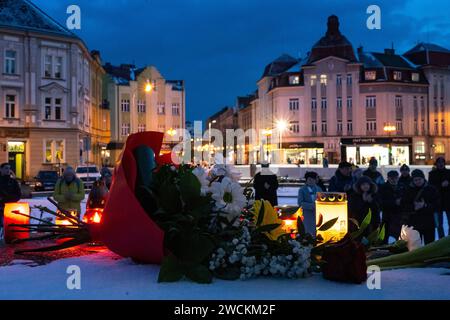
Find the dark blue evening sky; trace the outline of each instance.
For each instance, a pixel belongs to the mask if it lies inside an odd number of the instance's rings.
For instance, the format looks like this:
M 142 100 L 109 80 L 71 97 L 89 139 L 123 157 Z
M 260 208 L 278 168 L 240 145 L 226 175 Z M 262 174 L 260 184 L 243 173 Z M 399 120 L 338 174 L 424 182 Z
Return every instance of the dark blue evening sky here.
M 221 107 L 235 104 L 236 95 L 245 95 L 256 89 L 256 82 L 260 77 L 266 64 L 284 52 L 296 57 L 305 55 L 316 41 L 325 33 L 327 17 L 332 14 L 338 15 L 341 23 L 341 30 L 356 47 L 362 44 L 367 51 L 380 51 L 394 43 L 395 48 L 402 53 L 420 41 L 431 42 L 450 48 L 450 0 L 400 0 L 390 1 L 342 0 L 338 1 L 310 0 L 133 0 L 31 0 L 64 25 L 67 17 L 66 8 L 72 4 L 80 5 L 82 12 L 82 30 L 75 32 L 86 41 L 90 49 L 97 49 L 101 51 L 103 61 L 115 64 L 134 63 L 139 66 L 151 64 L 156 66 L 167 79 L 182 79 L 186 81 L 187 107 L 187 120 L 203 120 Z M 366 26 L 366 8 L 372 4 L 380 5 L 382 12 L 382 30 L 368 30 Z

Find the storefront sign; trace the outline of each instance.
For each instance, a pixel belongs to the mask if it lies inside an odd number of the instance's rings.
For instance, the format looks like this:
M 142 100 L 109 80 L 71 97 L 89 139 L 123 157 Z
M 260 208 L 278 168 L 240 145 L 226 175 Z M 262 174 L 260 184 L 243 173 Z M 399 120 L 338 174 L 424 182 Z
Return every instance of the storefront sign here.
M 29 136 L 29 130 L 19 129 L 15 129 L 17 128 L 9 129 L 3 128 L 1 129 L 0 130 L 0 137 L 3 138 L 21 138 L 19 139 L 28 138 Z
M 323 143 L 309 142 L 301 142 L 297 143 L 282 143 L 283 149 L 322 149 L 324 148 L 324 144 Z
M 392 138 L 359 138 L 345 139 L 341 139 L 342 146 L 343 145 L 366 145 L 383 144 L 404 145 L 408 145 L 412 144 L 412 138 L 402 137 L 394 137 Z

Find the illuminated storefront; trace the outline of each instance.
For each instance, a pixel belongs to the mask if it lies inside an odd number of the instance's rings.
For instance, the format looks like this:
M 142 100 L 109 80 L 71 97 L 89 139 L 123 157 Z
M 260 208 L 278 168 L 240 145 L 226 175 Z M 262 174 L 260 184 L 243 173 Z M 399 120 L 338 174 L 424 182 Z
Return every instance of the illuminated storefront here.
M 308 165 L 317 164 L 322 164 L 324 155 L 324 143 L 308 142 L 303 142 L 301 143 L 283 143 L 283 160 L 285 163 L 298 164 L 302 165 L 304 164 Z
M 412 159 L 412 138 L 395 137 L 393 138 L 363 138 L 341 139 L 341 151 L 342 159 L 347 161 L 356 165 L 368 165 L 370 158 L 375 157 L 378 161 L 380 165 L 393 165 L 410 164 Z
M 10 165 L 12 170 L 15 174 L 17 179 L 23 179 L 25 174 L 25 142 L 21 141 L 9 141 L 7 144 L 8 158 L 8 162 Z

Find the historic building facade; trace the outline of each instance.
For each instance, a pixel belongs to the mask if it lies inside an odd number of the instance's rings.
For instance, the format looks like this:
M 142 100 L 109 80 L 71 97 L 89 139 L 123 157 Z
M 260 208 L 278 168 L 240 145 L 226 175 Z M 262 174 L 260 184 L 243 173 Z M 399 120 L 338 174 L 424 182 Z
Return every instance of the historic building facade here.
M 450 99 L 450 51 L 437 45 L 421 43 L 401 56 L 392 49 L 387 49 L 383 52 L 367 52 L 361 47 L 355 50 L 350 42 L 339 30 L 339 20 L 335 15 L 328 18 L 327 32 L 312 48 L 308 56 L 303 59 L 296 59 L 288 55 L 282 55 L 267 66 L 262 77 L 257 83 L 257 96 L 246 104 L 253 109 L 252 126 L 259 132 L 270 132 L 266 135 L 258 134 L 258 141 L 249 153 L 253 152 L 253 157 L 247 157 L 251 163 L 266 160 L 269 148 L 269 160 L 305 164 L 320 164 L 326 156 L 330 162 L 338 163 L 342 158 L 359 165 L 366 164 L 371 157 L 376 157 L 382 165 L 417 164 L 431 163 L 437 156 L 446 155 L 450 160 L 450 121 L 449 117 Z M 281 139 L 271 142 L 274 135 L 280 135 Z
M 9 162 L 18 178 L 25 179 L 33 177 L 40 170 L 54 170 L 69 165 L 76 166 L 82 163 L 94 163 L 98 165 L 107 162 L 105 151 L 109 138 L 109 112 L 102 103 L 101 81 L 104 73 L 98 52 L 89 52 L 83 41 L 73 34 L 28 1 L 14 0 L 4 0 L 0 4 L 0 162 Z
M 168 152 L 182 139 L 185 126 L 185 89 L 183 80 L 166 80 L 154 66 L 149 66 L 142 68 L 137 68 L 133 65 L 123 64 L 119 66 L 114 66 L 109 63 L 103 66 L 107 73 L 104 78 L 103 91 L 105 102 L 109 106 L 111 113 L 111 141 L 107 148 L 113 160 L 117 160 L 128 135 L 139 132 L 148 131 L 156 131 L 165 133 L 162 152 Z

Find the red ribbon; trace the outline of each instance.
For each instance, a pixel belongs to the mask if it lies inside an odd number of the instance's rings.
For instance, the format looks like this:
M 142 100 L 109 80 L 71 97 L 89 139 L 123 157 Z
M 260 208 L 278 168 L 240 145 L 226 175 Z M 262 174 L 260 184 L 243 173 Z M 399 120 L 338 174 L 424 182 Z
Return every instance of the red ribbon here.
M 144 210 L 135 196 L 135 187 L 137 171 L 136 161 L 133 152 L 136 147 L 145 145 L 153 149 L 155 153 L 158 165 L 168 164 L 172 163 L 170 158 L 171 154 L 159 156 L 162 144 L 164 134 L 159 132 L 146 132 L 130 135 L 128 138 L 118 164 L 115 170 L 114 178 L 105 207 L 102 223 L 101 240 L 112 251 L 123 257 L 129 257 L 138 262 L 145 263 L 160 264 L 164 256 L 164 232 L 149 216 Z

